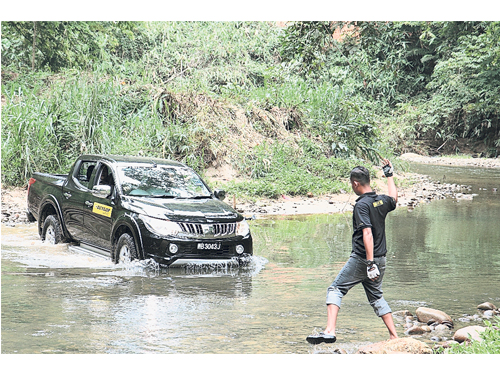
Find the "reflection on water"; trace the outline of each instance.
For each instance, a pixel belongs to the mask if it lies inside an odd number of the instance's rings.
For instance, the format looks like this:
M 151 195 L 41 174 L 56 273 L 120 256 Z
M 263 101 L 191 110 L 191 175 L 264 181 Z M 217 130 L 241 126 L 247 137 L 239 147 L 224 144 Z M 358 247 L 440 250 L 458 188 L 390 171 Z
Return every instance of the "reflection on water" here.
M 385 327 L 368 304 L 362 288 L 354 288 L 344 299 L 338 322 L 338 344 L 313 347 L 305 342 L 306 335 L 323 328 L 326 322 L 325 291 L 350 254 L 351 215 L 308 216 L 251 221 L 256 253 L 248 267 L 241 268 L 216 264 L 211 267 L 161 268 L 153 263 L 139 262 L 128 268 L 117 266 L 106 260 L 69 251 L 66 245 L 48 246 L 40 241 L 34 225 L 21 225 L 15 228 L 2 227 L 2 353 L 328 353 L 339 347 L 353 353 L 360 345 L 387 339 Z M 452 316 L 458 328 L 462 324 L 457 320 L 464 314 L 474 314 L 477 304 L 488 301 L 500 306 L 499 282 L 500 266 L 499 196 L 491 188 L 500 187 L 498 170 L 475 170 L 422 167 L 422 172 L 441 180 L 443 174 L 448 181 L 471 185 L 476 196 L 473 201 L 444 200 L 422 205 L 410 212 L 401 207 L 388 217 L 387 228 L 389 251 L 384 290 L 385 296 L 393 310 L 407 309 L 413 311 L 421 305 L 443 310 Z M 404 337 L 404 328 L 398 324 L 398 333 Z

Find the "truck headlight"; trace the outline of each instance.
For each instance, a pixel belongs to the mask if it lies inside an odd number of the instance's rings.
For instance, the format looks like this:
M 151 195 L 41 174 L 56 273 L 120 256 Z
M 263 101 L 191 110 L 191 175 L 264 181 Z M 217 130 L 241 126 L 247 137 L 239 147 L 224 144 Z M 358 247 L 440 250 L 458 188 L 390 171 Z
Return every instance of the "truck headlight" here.
M 243 220 L 237 223 L 236 231 L 236 235 L 243 236 L 247 236 L 250 232 L 250 228 L 247 221 L 244 218 Z
M 138 216 L 145 224 L 148 229 L 149 230 L 159 235 L 164 236 L 176 236 L 181 230 L 180 226 L 177 223 L 167 220 L 158 219 L 143 215 Z

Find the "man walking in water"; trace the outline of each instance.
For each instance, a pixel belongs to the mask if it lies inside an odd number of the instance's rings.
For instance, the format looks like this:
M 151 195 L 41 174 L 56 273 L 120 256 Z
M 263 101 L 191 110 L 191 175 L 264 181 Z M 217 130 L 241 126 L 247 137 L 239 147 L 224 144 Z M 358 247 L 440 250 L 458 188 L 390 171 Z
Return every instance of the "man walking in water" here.
M 382 283 L 386 262 L 385 218 L 388 213 L 396 208 L 397 198 L 397 191 L 393 177 L 393 167 L 389 160 L 385 159 L 383 168 L 388 184 L 388 195 L 378 195 L 371 189 L 369 172 L 365 167 L 359 166 L 351 170 L 350 179 L 352 189 L 359 197 L 356 201 L 353 212 L 353 223 L 352 250 L 351 256 L 327 291 L 327 325 L 324 331 L 317 335 L 309 335 L 306 340 L 311 344 L 332 343 L 336 342 L 336 322 L 342 299 L 353 286 L 362 283 L 369 302 L 377 316 L 381 317 L 389 332 L 391 339 L 398 338 L 392 316 L 392 311 L 382 295 Z

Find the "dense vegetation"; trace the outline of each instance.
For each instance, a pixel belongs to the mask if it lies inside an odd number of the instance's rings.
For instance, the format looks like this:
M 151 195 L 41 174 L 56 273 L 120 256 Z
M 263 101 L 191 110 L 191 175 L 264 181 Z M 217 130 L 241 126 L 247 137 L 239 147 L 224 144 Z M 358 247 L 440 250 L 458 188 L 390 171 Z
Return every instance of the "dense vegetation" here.
M 500 317 L 495 317 L 492 324 L 488 319 L 484 321 L 486 328 L 485 332 L 480 333 L 480 338 L 483 340 L 472 340 L 471 342 L 459 344 L 453 344 L 450 348 L 437 350 L 437 353 L 454 354 L 500 354 Z
M 2 22 L 2 183 L 24 185 L 33 170 L 64 173 L 76 156 L 83 152 L 158 156 L 183 161 L 203 173 L 206 167 L 229 164 L 252 182 L 230 184 L 231 189 L 247 195 L 270 196 L 333 192 L 346 188 L 342 179 L 353 166 L 404 151 L 444 151 L 461 152 L 460 138 L 480 142 L 487 156 L 495 156 L 499 147 L 499 90 L 500 22 L 360 22 L 356 23 L 294 22 L 283 28 L 273 23 L 260 22 Z M 332 38 L 335 29 L 343 29 L 343 39 Z

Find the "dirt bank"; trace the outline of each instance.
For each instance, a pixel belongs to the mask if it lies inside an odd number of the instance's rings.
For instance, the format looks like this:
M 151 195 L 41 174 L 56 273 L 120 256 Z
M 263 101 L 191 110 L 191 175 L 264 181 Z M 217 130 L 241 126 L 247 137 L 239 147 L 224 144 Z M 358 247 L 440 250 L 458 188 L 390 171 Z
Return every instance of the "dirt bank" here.
M 247 218 L 260 218 L 279 215 L 326 214 L 347 212 L 351 211 L 357 197 L 354 193 L 349 191 L 341 194 L 333 194 L 315 197 L 291 197 L 283 196 L 279 199 L 260 199 L 255 202 L 242 201 L 234 198 L 229 192 L 225 202 L 233 206 Z M 399 193 L 398 206 L 412 209 L 417 205 L 437 199 L 451 198 L 456 199 L 473 199 L 473 195 L 469 193 L 468 187 L 451 184 L 441 184 L 437 182 L 430 181 L 428 177 L 412 173 L 395 174 L 399 183 L 398 189 Z M 2 186 L 1 207 L 1 220 L 3 224 L 11 225 L 26 222 L 26 198 L 27 190 L 23 188 L 10 188 L 5 190 Z M 433 157 L 427 157 L 415 154 L 403 154 L 401 160 L 424 163 L 476 167 L 500 168 L 500 159 Z M 387 193 L 386 180 L 380 171 L 372 181 L 372 185 L 378 193 Z

